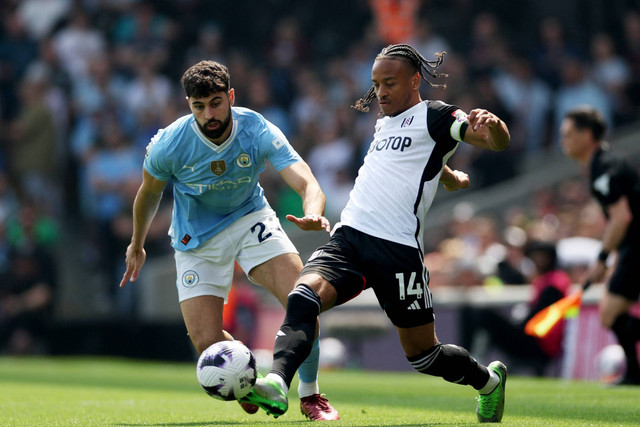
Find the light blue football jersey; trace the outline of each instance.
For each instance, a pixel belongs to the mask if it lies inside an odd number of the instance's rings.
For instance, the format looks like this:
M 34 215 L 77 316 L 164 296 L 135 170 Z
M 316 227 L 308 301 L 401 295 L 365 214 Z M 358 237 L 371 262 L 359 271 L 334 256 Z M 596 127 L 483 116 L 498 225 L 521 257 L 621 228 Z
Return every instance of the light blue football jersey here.
M 243 216 L 269 206 L 258 180 L 267 159 L 279 171 L 301 160 L 282 132 L 257 112 L 241 107 L 232 107 L 233 127 L 229 139 L 218 147 L 202 134 L 192 114 L 180 118 L 167 127 L 158 131 L 149 144 L 144 162 L 145 170 L 159 181 L 172 181 L 174 201 L 171 227 L 169 233 L 172 239 L 171 244 L 177 250 L 186 251 L 195 248 Z

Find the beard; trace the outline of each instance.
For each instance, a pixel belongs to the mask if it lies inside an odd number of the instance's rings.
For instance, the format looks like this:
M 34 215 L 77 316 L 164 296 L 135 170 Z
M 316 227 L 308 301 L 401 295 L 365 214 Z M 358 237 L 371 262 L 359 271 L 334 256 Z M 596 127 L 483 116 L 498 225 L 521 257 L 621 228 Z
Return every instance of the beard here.
M 229 114 L 227 118 L 223 121 L 215 120 L 213 119 L 204 124 L 204 126 L 198 123 L 199 128 L 206 137 L 214 140 L 220 138 L 225 132 L 229 126 L 231 121 L 231 109 L 229 109 Z M 207 129 L 207 126 L 212 123 L 218 123 L 219 125 L 217 129 Z

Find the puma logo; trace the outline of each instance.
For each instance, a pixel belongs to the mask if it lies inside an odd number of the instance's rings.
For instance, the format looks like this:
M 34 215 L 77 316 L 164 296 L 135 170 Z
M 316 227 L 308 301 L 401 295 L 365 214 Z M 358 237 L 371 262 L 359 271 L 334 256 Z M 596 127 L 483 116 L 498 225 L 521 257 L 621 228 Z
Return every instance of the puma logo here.
M 182 169 L 191 169 L 192 172 L 194 172 L 194 170 L 198 163 L 196 162 L 195 164 L 191 166 L 189 165 L 184 165 Z

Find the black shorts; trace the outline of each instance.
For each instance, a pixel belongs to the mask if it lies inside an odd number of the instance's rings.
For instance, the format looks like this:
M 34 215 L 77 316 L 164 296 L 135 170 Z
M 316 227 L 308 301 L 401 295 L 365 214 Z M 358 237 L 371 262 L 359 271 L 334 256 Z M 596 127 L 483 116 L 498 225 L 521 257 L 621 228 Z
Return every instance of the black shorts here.
M 637 301 L 640 296 L 640 246 L 635 245 L 633 246 L 624 246 L 619 249 L 618 254 L 618 259 L 616 268 L 609 282 L 609 293 L 616 294 L 622 296 L 632 301 Z
M 314 252 L 300 274 L 317 273 L 334 286 L 338 294 L 336 305 L 342 304 L 353 298 L 367 288 L 372 288 L 381 307 L 395 326 L 405 328 L 424 325 L 434 321 L 431 293 L 428 286 L 428 272 L 423 262 L 423 258 L 419 249 L 371 236 L 347 226 L 342 226 L 335 231 L 329 242 Z

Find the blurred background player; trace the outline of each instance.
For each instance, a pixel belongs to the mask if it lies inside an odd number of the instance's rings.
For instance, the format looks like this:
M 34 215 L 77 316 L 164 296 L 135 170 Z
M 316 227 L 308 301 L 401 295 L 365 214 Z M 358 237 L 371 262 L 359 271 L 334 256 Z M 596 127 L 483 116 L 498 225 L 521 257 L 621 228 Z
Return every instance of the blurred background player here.
M 486 341 L 482 347 L 489 349 L 496 348 L 514 358 L 513 362 L 525 366 L 533 366 L 536 374 L 541 376 L 549 362 L 561 354 L 564 328 L 564 322 L 559 322 L 543 339 L 527 335 L 524 331 L 524 326 L 531 317 L 544 308 L 567 295 L 572 283 L 568 273 L 557 268 L 557 255 L 555 245 L 549 242 L 535 241 L 528 244 L 526 254 L 535 266 L 535 276 L 531 279 L 532 287 L 532 295 L 524 313 L 514 308 L 512 317 L 507 317 L 497 312 L 494 307 L 465 306 L 461 311 L 461 346 L 470 349 L 478 349 L 472 345 L 479 334 L 486 334 Z
M 468 115 L 457 107 L 438 101 L 422 101 L 419 90 L 421 81 L 441 76 L 436 70 L 445 56 L 441 52 L 434 61 L 428 61 L 410 45 L 389 45 L 376 56 L 371 72 L 372 85 L 363 98 L 357 101 L 355 108 L 365 112 L 376 97 L 383 115 L 375 125 L 374 137 L 347 204 L 329 242 L 314 253 L 305 266 L 295 288 L 289 295 L 286 317 L 276 337 L 273 366 L 267 377 L 258 380 L 254 388 L 255 402 L 277 417 L 288 410 L 287 393 L 296 370 L 312 348 L 317 314 L 355 298 L 365 287 L 373 289 L 380 305 L 397 330 L 402 347 L 409 362 L 418 372 L 441 377 L 450 382 L 473 386 L 479 393 L 477 415 L 479 422 L 500 422 L 503 415 L 507 369 L 500 361 L 493 362 L 487 367 L 480 364 L 462 347 L 441 343 L 437 340 L 428 271 L 423 262 L 423 225 L 440 181 L 449 191 L 467 187 L 469 183 L 466 173 L 451 170 L 444 166 L 461 141 L 480 147 L 498 151 L 506 149 L 510 139 L 506 124 L 493 114 L 483 109 L 475 109 Z
M 591 193 L 600 205 L 606 218 L 606 224 L 601 240 L 602 245 L 600 254 L 588 273 L 588 278 L 594 283 L 603 282 L 607 277 L 609 253 L 616 251 L 617 256 L 615 269 L 608 278 L 608 285 L 600 302 L 600 315 L 603 326 L 612 330 L 625 352 L 627 360 L 626 375 L 621 379 L 620 384 L 640 385 L 640 370 L 636 346 L 640 336 L 640 318 L 631 315 L 630 311 L 633 303 L 637 301 L 640 294 L 640 215 L 640 178 L 636 169 L 621 156 L 609 151 L 609 144 L 604 140 L 608 126 L 603 115 L 592 106 L 582 106 L 571 110 L 565 114 L 560 130 L 562 147 L 565 154 L 581 163 L 589 172 Z
M 198 354 L 215 342 L 234 339 L 223 328 L 223 308 L 231 287 L 235 262 L 240 265 L 250 280 L 271 292 L 284 306 L 302 265 L 298 252 L 281 227 L 280 222 L 266 200 L 258 179 L 267 159 L 280 174 L 285 182 L 301 196 L 305 217 L 299 218 L 289 215 L 288 219 L 304 230 L 329 230 L 329 222 L 323 215 L 325 197 L 310 169 L 291 146 L 280 130 L 257 113 L 246 108 L 234 107 L 235 94 L 227 67 L 214 61 L 202 61 L 187 69 L 181 80 L 192 114 L 181 117 L 155 135 L 149 144 L 144 162 L 143 181 L 136 196 L 133 211 L 134 232 L 126 252 L 126 269 L 119 287 L 137 279 L 146 257 L 144 246 L 146 234 L 157 210 L 164 190 L 170 180 L 173 185 L 174 207 L 170 232 L 176 260 L 178 297 L 187 331 Z M 319 345 L 317 341 L 308 363 L 300 371 L 300 395 L 304 401 L 308 416 L 316 418 L 328 412 L 337 418 L 337 412 L 319 395 L 317 379 Z M 257 412 L 257 407 L 243 404 L 243 408 L 251 414 Z

